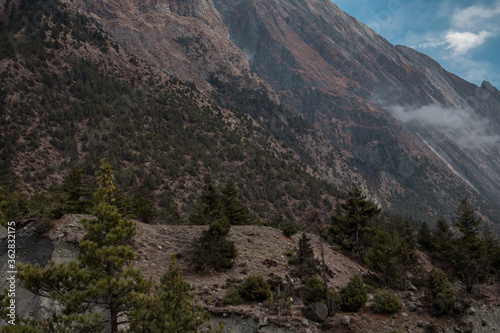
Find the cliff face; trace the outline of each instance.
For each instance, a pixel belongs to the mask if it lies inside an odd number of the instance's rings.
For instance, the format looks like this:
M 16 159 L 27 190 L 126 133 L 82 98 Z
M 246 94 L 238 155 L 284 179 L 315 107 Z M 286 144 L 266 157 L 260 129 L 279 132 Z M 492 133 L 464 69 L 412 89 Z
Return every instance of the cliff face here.
M 79 2 L 80 7 L 103 26 L 105 30 L 124 46 L 129 52 L 166 72 L 184 81 L 195 82 L 198 88 L 202 90 L 210 89 L 210 85 L 206 81 L 210 73 L 231 73 L 233 79 L 251 86 L 259 86 L 263 83 L 249 68 L 243 53 L 227 38 L 228 31 L 210 0 L 171 1 L 159 0 L 148 0 L 128 1 L 116 0 L 104 2 L 100 1 L 89 0 Z
M 303 131 L 304 123 L 297 122 L 292 115 L 273 111 L 257 106 L 243 110 L 249 113 L 272 133 L 295 149 L 318 174 L 332 182 L 346 186 L 354 182 L 363 187 L 367 186 L 375 199 L 397 213 L 419 217 L 451 213 L 462 196 L 472 197 L 474 203 L 489 220 L 496 220 L 500 195 L 499 143 L 500 123 L 500 105 L 499 92 L 489 84 L 477 87 L 447 72 L 431 58 L 403 46 L 395 46 L 327 0 L 233 0 L 147 1 L 115 0 L 105 3 L 95 0 L 85 0 L 79 4 L 114 37 L 132 53 L 166 72 L 186 81 L 193 81 L 199 89 L 209 94 L 219 94 L 221 103 L 232 98 L 235 106 L 243 88 L 258 91 L 281 103 L 308 121 L 312 126 Z M 339 169 L 346 160 L 353 175 Z M 328 165 L 334 165 L 335 172 L 331 172 Z
M 355 19 L 343 12 L 331 1 L 229 0 L 214 0 L 215 6 L 229 29 L 231 39 L 247 56 L 251 68 L 277 92 L 283 102 L 312 122 L 334 141 L 359 158 L 359 166 L 367 179 L 389 205 L 399 205 L 398 210 L 405 210 L 403 202 L 397 203 L 397 195 L 403 195 L 407 201 L 414 195 L 421 198 L 424 192 L 432 211 L 462 196 L 480 196 L 493 203 L 500 198 L 499 137 L 500 132 L 498 91 L 489 84 L 479 88 L 447 72 L 431 58 L 403 46 L 394 46 Z M 385 190 L 392 188 L 393 194 Z

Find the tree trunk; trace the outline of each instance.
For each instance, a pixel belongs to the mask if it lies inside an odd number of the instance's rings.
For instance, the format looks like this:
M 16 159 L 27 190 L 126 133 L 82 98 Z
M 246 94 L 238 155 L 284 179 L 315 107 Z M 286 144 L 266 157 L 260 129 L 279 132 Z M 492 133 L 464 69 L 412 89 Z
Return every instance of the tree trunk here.
M 333 316 L 334 314 L 329 298 L 329 291 L 327 282 L 326 267 L 325 263 L 324 252 L 323 241 L 321 235 L 319 235 L 320 239 L 321 251 L 323 270 L 323 277 L 325 290 L 326 302 L 329 316 Z

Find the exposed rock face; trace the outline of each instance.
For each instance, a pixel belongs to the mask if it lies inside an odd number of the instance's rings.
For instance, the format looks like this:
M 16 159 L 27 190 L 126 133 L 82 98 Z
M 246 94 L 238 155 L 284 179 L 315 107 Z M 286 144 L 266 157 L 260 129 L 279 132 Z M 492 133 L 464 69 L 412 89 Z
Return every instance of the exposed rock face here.
M 401 195 L 407 203 L 415 196 L 427 201 L 427 210 L 436 213 L 449 204 L 457 200 L 459 196 L 481 196 L 491 202 L 497 202 L 500 197 L 500 172 L 499 166 L 500 131 L 498 91 L 488 83 L 479 88 L 447 72 L 434 60 L 405 46 L 394 46 L 355 19 L 343 12 L 331 1 L 231 0 L 214 0 L 215 5 L 229 29 L 231 39 L 246 54 L 252 69 L 272 86 L 283 102 L 311 121 L 335 142 L 359 158 L 359 165 L 366 178 L 386 204 L 396 206 L 399 212 L 409 209 L 396 198 Z M 487 204 L 481 207 L 485 213 L 491 208 Z M 419 116 L 426 119 L 414 119 Z
M 193 81 L 201 91 L 211 92 L 218 88 L 209 82 L 212 75 L 238 89 L 247 88 L 262 91 L 306 118 L 322 134 L 296 133 L 296 143 L 284 138 L 320 176 L 338 185 L 355 183 L 371 192 L 371 198 L 394 212 L 419 218 L 451 214 L 460 199 L 467 196 L 488 220 L 498 222 L 500 193 L 500 92 L 487 83 L 477 87 L 447 72 L 431 58 L 404 46 L 395 46 L 327 0 L 284 1 L 280 0 L 141 0 L 113 0 L 105 3 L 95 0 L 81 0 L 80 5 L 133 54 L 185 81 Z M 264 121 L 266 110 L 262 109 L 251 115 L 279 138 L 284 126 L 296 130 L 301 128 L 280 113 Z
M 147 62 L 184 81 L 196 83 L 199 89 L 205 90 L 211 88 L 206 79 L 210 73 L 231 73 L 233 79 L 255 87 L 264 84 L 250 69 L 244 55 L 228 38 L 228 30 L 222 22 L 218 13 L 215 9 L 211 0 L 170 1 L 164 0 L 142 0 L 138 1 L 116 0 L 106 2 L 89 0 L 79 2 L 80 6 L 102 25 L 106 31 L 110 34 L 129 51 Z

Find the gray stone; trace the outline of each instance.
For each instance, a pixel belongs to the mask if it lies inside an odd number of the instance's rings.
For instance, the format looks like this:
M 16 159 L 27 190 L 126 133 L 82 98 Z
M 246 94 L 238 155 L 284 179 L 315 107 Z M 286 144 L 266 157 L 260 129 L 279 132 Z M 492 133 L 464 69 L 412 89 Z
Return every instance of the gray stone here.
M 316 302 L 302 309 L 302 312 L 305 317 L 310 320 L 317 322 L 324 322 L 328 315 L 328 311 L 327 307 L 324 303 L 320 302 Z
M 417 307 L 414 303 L 410 302 L 407 306 L 409 311 L 413 312 L 417 311 Z
M 411 291 L 418 291 L 418 288 L 412 284 L 410 283 L 407 285 L 407 289 Z
M 307 327 L 308 325 L 309 327 L 309 321 L 305 318 L 303 318 L 302 321 L 302 325 Z
M 404 312 L 402 312 L 402 316 L 404 317 L 408 317 L 410 315 L 408 313 Z
M 312 333 L 312 331 L 308 328 L 306 328 L 305 333 Z
M 417 327 L 422 328 L 425 326 L 425 322 L 422 320 L 418 320 L 417 323 Z
M 351 322 L 351 320 L 349 316 L 343 316 L 341 320 L 341 324 L 345 326 L 349 326 Z

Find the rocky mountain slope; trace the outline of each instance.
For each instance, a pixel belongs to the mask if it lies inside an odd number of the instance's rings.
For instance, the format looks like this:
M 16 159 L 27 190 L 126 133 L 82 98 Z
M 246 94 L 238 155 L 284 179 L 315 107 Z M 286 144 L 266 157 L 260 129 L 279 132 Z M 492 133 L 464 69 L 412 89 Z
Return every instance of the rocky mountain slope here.
M 131 52 L 169 73 L 193 82 L 202 90 L 219 97 L 219 104 L 237 105 L 242 91 L 267 95 L 308 120 L 324 137 L 297 135 L 283 135 L 284 128 L 298 132 L 303 124 L 296 125 L 286 113 L 273 117 L 265 110 L 242 106 L 242 111 L 249 113 L 276 137 L 286 142 L 325 179 L 333 181 L 339 177 L 327 168 L 331 162 L 342 158 L 348 161 L 353 172 L 359 171 L 364 179 L 356 178 L 360 186 L 369 188 L 373 198 L 393 212 L 421 218 L 449 213 L 461 197 L 470 196 L 488 220 L 497 223 L 500 174 L 498 157 L 500 124 L 497 111 L 500 107 L 497 90 L 487 83 L 477 87 L 447 72 L 430 58 L 404 46 L 394 46 L 329 1 L 242 0 L 238 1 L 210 0 L 182 2 L 178 1 L 139 1 L 118 0 L 105 3 L 90 0 L 80 3 L 80 8 L 102 25 L 104 29 Z
M 36 1 L 7 2 L 0 20 L 2 24 L 0 63 L 1 73 L 0 118 L 3 127 L 0 136 L 0 161 L 1 186 L 10 191 L 17 189 L 32 195 L 58 184 L 74 165 L 79 164 L 87 175 L 93 174 L 100 158 L 107 157 L 113 164 L 118 182 L 125 193 L 131 194 L 139 186 L 145 186 L 160 213 L 159 219 L 164 222 L 170 218 L 172 210 L 176 204 L 184 217 L 189 213 L 205 173 L 210 172 L 220 187 L 229 176 L 234 179 L 241 194 L 257 218 L 267 218 L 277 209 L 289 218 L 297 220 L 311 207 L 320 208 L 325 218 L 330 214 L 335 197 L 341 195 L 334 185 L 346 187 L 362 178 L 349 167 L 347 158 L 336 150 L 320 150 L 328 140 L 295 115 L 280 108 L 266 89 L 248 96 L 247 106 L 256 104 L 267 106 L 257 111 L 266 114 L 266 122 L 273 124 L 289 137 L 300 137 L 295 152 L 278 138 L 271 137 L 268 130 L 233 105 L 218 106 L 213 98 L 190 82 L 183 82 L 128 53 L 93 21 L 80 14 L 73 5 L 60 6 L 56 1 L 47 7 Z M 329 166 L 330 182 L 326 182 L 296 152 L 307 147 L 318 147 L 318 152 L 310 158 Z M 300 132 L 286 126 L 287 122 L 296 122 Z M 260 84 L 257 78 L 247 70 L 247 74 Z M 33 26 L 22 24 L 30 21 Z

